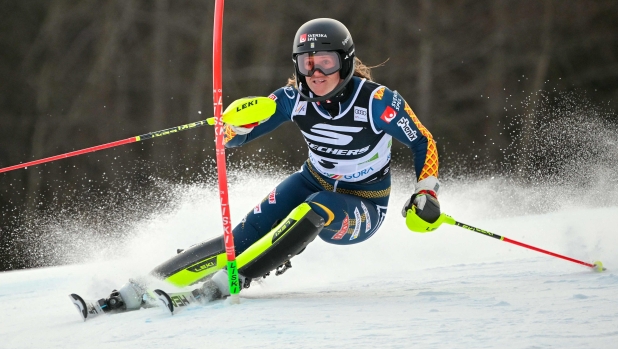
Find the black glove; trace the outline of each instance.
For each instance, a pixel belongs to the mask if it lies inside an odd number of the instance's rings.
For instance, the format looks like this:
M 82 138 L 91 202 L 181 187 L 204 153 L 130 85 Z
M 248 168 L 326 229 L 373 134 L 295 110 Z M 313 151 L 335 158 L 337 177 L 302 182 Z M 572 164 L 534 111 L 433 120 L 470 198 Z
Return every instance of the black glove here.
M 421 190 L 410 197 L 405 204 L 402 213 L 404 219 L 407 215 L 407 211 L 412 208 L 413 205 L 416 206 L 416 213 L 420 218 L 429 223 L 434 223 L 439 218 L 441 213 L 440 209 L 440 205 L 435 192 L 430 190 Z

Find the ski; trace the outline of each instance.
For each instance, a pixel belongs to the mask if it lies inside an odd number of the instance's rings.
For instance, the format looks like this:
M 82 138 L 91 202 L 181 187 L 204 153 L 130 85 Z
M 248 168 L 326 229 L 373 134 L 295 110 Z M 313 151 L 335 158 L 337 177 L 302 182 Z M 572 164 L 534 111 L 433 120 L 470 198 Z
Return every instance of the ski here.
M 83 321 L 90 320 L 103 314 L 111 315 L 128 311 L 121 308 L 114 308 L 113 304 L 119 301 L 117 298 L 102 299 L 94 300 L 85 299 L 77 294 L 73 293 L 68 296 L 78 311 Z M 153 291 L 147 291 L 145 295 L 140 308 L 134 310 L 144 309 L 156 307 L 160 307 L 157 301 L 158 297 Z M 109 303 L 112 305 L 110 309 Z
M 168 310 L 171 315 L 173 315 L 181 309 L 190 305 L 204 304 L 203 297 L 201 293 L 197 289 L 192 291 L 182 292 L 168 293 L 157 288 L 154 292 L 164 308 Z
M 159 289 L 151 290 L 146 290 L 142 297 L 140 308 L 127 310 L 122 299 L 116 290 L 113 291 L 109 298 L 104 298 L 97 300 L 86 300 L 77 294 L 73 293 L 68 296 L 78 311 L 83 321 L 89 320 L 104 314 L 110 315 L 124 312 L 156 307 L 162 307 L 168 314 L 173 315 L 182 309 L 192 305 L 202 305 L 210 302 L 216 299 L 221 299 L 219 291 L 217 289 L 218 296 L 206 296 L 203 292 L 202 287 L 191 291 L 173 292 L 169 293 Z
M 102 308 L 106 307 L 105 303 L 100 300 L 85 300 L 80 296 L 76 294 L 70 294 L 69 297 L 77 309 L 83 321 L 97 317 L 105 312 Z
M 202 304 L 207 303 L 202 301 L 203 297 L 201 293 L 197 289 L 192 291 L 168 293 L 159 289 L 147 292 L 149 301 L 143 304 L 141 309 L 163 306 L 171 316 L 181 309 L 190 305 Z M 90 320 L 103 314 L 116 314 L 124 311 L 107 309 L 108 307 L 104 299 L 94 300 L 86 300 L 77 294 L 70 294 L 69 298 L 76 308 L 80 316 L 83 321 Z

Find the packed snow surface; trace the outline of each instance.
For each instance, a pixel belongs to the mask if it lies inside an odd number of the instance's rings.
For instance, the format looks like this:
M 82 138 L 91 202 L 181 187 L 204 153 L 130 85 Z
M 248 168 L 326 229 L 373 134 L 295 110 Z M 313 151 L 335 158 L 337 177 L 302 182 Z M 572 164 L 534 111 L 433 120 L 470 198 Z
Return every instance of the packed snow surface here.
M 123 246 L 99 246 L 95 239 L 84 263 L 55 267 L 0 273 L 0 348 L 401 348 L 615 348 L 618 341 L 618 254 L 617 206 L 594 206 L 573 188 L 521 188 L 492 179 L 446 184 L 440 198 L 443 211 L 460 221 L 519 241 L 588 262 L 601 260 L 609 270 L 602 272 L 452 226 L 444 226 L 434 233 L 418 234 L 407 231 L 399 210 L 411 190 L 403 181 L 394 183 L 389 214 L 380 231 L 368 241 L 354 246 L 333 246 L 318 239 L 292 261 L 294 267 L 280 277 L 270 276 L 241 293 L 241 305 L 219 302 L 191 307 L 171 316 L 158 307 L 82 321 L 67 294 L 77 293 L 88 299 L 99 299 L 124 283 L 128 278 L 143 275 L 182 248 L 222 233 L 217 192 L 211 187 L 187 187 L 178 189 L 179 203 L 175 209 L 139 223 Z M 231 186 L 232 220 L 237 223 L 281 178 L 275 177 L 252 179 Z M 174 292 L 175 288 L 154 282 L 152 286 Z M 604 195 L 616 195 L 611 188 Z

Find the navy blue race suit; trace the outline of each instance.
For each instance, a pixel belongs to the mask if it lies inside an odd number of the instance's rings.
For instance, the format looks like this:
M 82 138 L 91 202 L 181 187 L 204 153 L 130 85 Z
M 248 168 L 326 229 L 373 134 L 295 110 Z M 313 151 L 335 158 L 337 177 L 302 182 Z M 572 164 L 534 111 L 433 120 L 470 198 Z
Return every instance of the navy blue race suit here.
M 294 87 L 288 86 L 278 89 L 269 96 L 277 105 L 275 114 L 245 135 L 237 135 L 230 126 L 225 126 L 225 147 L 230 148 L 240 146 L 272 131 L 285 122 L 292 121 L 298 125 L 308 146 L 309 155 L 301 170 L 291 175 L 275 188 L 243 218 L 233 231 L 237 255 L 241 253 L 271 230 L 278 221 L 285 218 L 292 210 L 303 202 L 307 202 L 315 212 L 322 216 L 327 224 L 318 236 L 326 242 L 336 244 L 352 244 L 364 241 L 377 231 L 385 218 L 391 187 L 390 165 L 392 138 L 396 139 L 410 148 L 414 155 L 414 165 L 418 180 L 438 175 L 438 156 L 435 142 L 429 132 L 420 122 L 409 106 L 398 93 L 371 81 L 354 76 L 352 81 L 353 89 L 346 100 L 338 103 L 338 113 L 332 111 L 334 106 L 329 106 L 330 113 L 318 102 L 306 102 Z

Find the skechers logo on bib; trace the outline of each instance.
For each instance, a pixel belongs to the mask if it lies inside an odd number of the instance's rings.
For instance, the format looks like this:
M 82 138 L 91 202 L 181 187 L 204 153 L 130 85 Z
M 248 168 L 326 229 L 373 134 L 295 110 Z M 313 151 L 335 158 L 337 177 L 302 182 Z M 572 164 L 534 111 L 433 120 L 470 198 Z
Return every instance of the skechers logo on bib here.
M 365 147 L 360 149 L 336 149 L 324 146 L 322 146 L 308 142 L 310 148 L 319 152 L 331 154 L 336 155 L 350 155 L 350 156 L 362 154 L 369 150 L 370 146 Z
M 336 126 L 327 124 L 316 124 L 311 128 L 310 133 L 301 131 L 306 138 L 313 141 L 326 144 L 338 145 L 341 146 L 349 144 L 353 140 L 353 136 L 344 133 L 358 133 L 364 129 L 360 127 Z
M 412 129 L 409 124 L 409 122 L 407 118 L 401 118 L 397 123 L 398 126 L 402 129 L 406 136 L 410 141 L 414 141 L 417 137 L 417 131 Z

